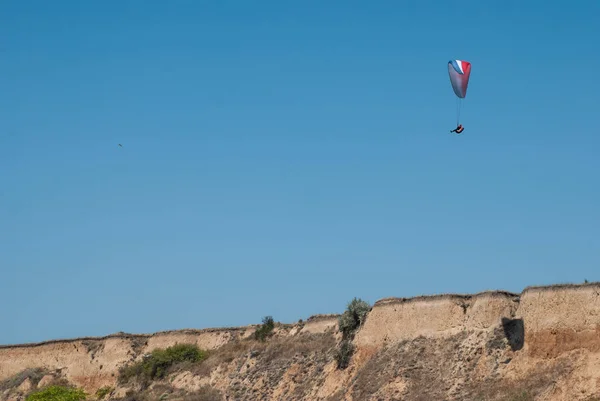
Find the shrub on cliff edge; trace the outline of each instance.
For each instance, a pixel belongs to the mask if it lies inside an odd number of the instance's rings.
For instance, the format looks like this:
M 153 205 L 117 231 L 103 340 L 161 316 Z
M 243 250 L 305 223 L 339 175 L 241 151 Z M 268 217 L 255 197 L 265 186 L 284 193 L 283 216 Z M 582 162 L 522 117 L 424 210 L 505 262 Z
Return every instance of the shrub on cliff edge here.
M 342 340 L 338 349 L 336 352 L 335 357 L 338 369 L 345 369 L 349 364 L 352 355 L 354 351 L 354 347 L 352 341 L 356 332 L 365 321 L 371 307 L 366 301 L 355 297 L 352 301 L 348 303 L 346 310 L 338 319 L 339 330 L 342 334 Z
M 272 317 L 271 316 L 267 316 L 263 318 L 262 325 L 255 331 L 254 335 L 256 340 L 262 341 L 264 342 L 265 341 L 267 337 L 271 336 L 274 329 L 274 321 Z
M 371 309 L 370 305 L 365 301 L 359 298 L 355 298 L 350 302 L 348 303 L 346 311 L 338 318 L 339 329 L 345 338 L 349 339 L 353 337 L 357 329 L 365 322 L 367 314 Z

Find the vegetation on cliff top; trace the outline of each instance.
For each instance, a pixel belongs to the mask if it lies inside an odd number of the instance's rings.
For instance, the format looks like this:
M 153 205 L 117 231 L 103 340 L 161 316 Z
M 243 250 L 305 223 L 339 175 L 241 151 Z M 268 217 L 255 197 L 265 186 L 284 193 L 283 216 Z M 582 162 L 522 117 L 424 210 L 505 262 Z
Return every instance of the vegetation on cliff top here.
M 342 334 L 342 340 L 337 351 L 336 352 L 335 357 L 338 369 L 345 369 L 349 364 L 351 357 L 354 352 L 354 346 L 352 342 L 357 331 L 364 323 L 371 307 L 367 302 L 359 298 L 355 298 L 350 302 L 349 302 L 345 311 L 338 319 L 338 323 L 339 329 Z
M 272 316 L 265 316 L 262 321 L 262 325 L 254 332 L 255 339 L 265 342 L 268 337 L 272 336 L 275 325 Z

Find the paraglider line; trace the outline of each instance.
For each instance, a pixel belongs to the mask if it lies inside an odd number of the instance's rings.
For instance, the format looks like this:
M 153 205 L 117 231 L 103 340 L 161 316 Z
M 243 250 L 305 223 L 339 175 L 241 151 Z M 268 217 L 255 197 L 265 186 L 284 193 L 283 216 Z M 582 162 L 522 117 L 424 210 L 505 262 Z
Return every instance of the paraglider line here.
M 459 125 L 460 121 L 461 104 L 461 100 L 462 99 L 458 98 L 456 100 L 456 104 L 457 122 L 457 126 Z

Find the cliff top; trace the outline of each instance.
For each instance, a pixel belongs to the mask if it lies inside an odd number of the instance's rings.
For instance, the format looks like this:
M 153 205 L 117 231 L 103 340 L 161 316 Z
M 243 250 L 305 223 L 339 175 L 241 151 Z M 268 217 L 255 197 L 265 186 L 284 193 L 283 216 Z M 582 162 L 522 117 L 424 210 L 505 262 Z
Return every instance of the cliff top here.
M 387 297 L 376 301 L 372 306 L 375 307 L 398 303 L 406 303 L 424 301 L 437 301 L 447 299 L 451 299 L 466 300 L 485 297 L 498 297 L 513 298 L 517 300 L 523 295 L 531 292 L 569 290 L 593 287 L 600 289 L 600 282 L 580 283 L 582 284 L 568 283 L 526 287 L 520 294 L 502 290 L 489 290 L 471 294 L 449 293 L 426 295 L 421 295 L 410 297 Z M 0 345 L 0 349 L 12 348 L 33 347 L 44 345 L 70 342 L 77 341 L 100 341 L 115 338 L 119 339 L 136 338 L 149 338 L 159 336 L 175 334 L 190 334 L 195 335 L 205 333 L 240 332 L 260 326 L 257 323 L 245 326 L 226 327 L 195 329 L 190 328 L 159 331 L 152 333 L 131 333 L 119 332 L 103 336 L 91 336 L 49 340 L 40 342 L 2 345 Z M 310 323 L 337 318 L 341 314 L 315 314 L 308 318 L 304 323 Z M 281 327 L 293 327 L 296 323 L 276 323 Z

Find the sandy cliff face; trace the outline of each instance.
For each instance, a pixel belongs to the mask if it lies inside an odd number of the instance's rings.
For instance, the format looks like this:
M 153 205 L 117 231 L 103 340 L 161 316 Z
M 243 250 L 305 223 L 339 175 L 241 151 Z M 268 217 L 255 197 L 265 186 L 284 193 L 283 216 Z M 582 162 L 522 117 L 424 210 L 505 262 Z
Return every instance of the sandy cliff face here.
M 177 331 L 138 336 L 118 334 L 104 338 L 70 340 L 0 348 L 0 382 L 25 386 L 19 391 L 0 388 L 0 399 L 17 399 L 35 384 L 16 383 L 15 377 L 28 368 L 40 368 L 84 388 L 90 395 L 103 385 L 116 387 L 113 397 L 123 396 L 128 389 L 117 383 L 119 368 L 140 358 L 151 350 L 181 343 L 192 343 L 215 352 L 202 366 L 180 370 L 155 389 L 175 388 L 191 392 L 214 390 L 208 399 L 249 400 L 261 399 L 270 400 L 503 400 L 521 391 L 529 391 L 530 399 L 554 401 L 590 400 L 595 396 L 600 397 L 600 284 L 527 288 L 520 294 L 489 292 L 472 295 L 441 295 L 406 299 L 394 298 L 379 300 L 373 307 L 353 341 L 355 348 L 350 364 L 345 370 L 338 369 L 334 357 L 340 341 L 336 315 L 318 316 L 300 324 L 278 326 L 274 337 L 263 343 L 248 341 L 255 327 Z
M 135 360 L 139 360 L 143 355 L 157 348 L 164 348 L 179 343 L 195 344 L 204 349 L 214 349 L 235 339 L 243 338 L 253 331 L 252 327 L 214 330 L 187 330 L 157 333 L 152 335 L 138 335 L 116 334 L 107 337 L 52 341 L 45 343 L 0 347 L 0 380 L 6 379 L 26 369 L 40 367 L 50 372 L 56 372 L 91 393 L 103 386 L 114 386 L 120 367 Z
M 484 330 L 496 325 L 503 318 L 511 318 L 518 306 L 518 296 L 513 294 L 493 292 L 468 296 L 446 295 L 405 299 L 390 298 L 376 302 L 370 314 L 366 323 L 357 336 L 357 344 L 361 346 L 376 346 L 391 342 L 413 339 L 420 336 L 431 337 L 447 336 L 466 330 Z
M 600 287 L 594 285 L 581 287 L 559 286 L 548 288 L 534 288 L 526 289 L 522 296 L 517 316 L 521 318 L 526 326 L 525 331 L 526 338 L 525 345 L 528 355 L 536 357 L 555 357 L 566 352 L 581 349 L 596 352 L 600 351 Z

